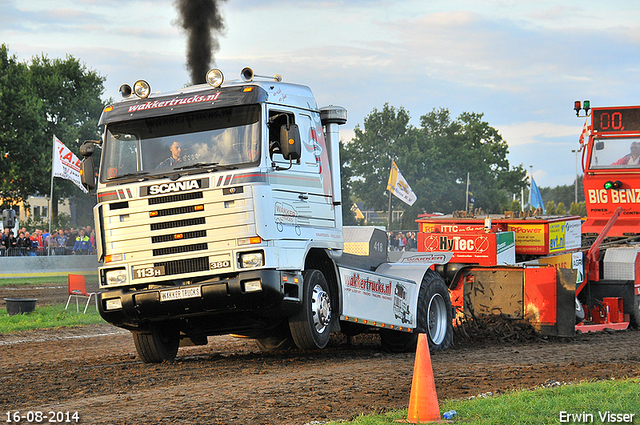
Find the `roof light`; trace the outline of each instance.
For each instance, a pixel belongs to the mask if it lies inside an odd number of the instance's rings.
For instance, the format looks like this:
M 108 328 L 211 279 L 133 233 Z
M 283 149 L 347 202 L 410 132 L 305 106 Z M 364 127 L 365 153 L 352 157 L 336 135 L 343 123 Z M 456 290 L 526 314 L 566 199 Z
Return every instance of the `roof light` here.
M 578 100 L 574 102 L 574 109 L 576 112 L 576 114 L 579 114 L 579 111 L 582 109 L 581 102 Z
M 608 190 L 613 189 L 620 189 L 622 186 L 622 182 L 617 180 L 615 182 L 609 181 L 607 181 L 604 185 L 604 189 Z
M 206 82 L 210 85 L 215 88 L 216 88 L 223 84 L 224 78 L 223 72 L 218 69 L 212 69 L 207 72 L 206 77 Z
M 136 96 L 143 99 L 148 97 L 150 94 L 150 85 L 145 81 L 143 80 L 139 80 L 134 83 L 133 90 Z
M 576 116 L 580 116 L 579 114 L 581 109 L 584 109 L 585 113 L 585 117 L 588 116 L 589 110 L 591 109 L 590 106 L 590 102 L 589 100 L 585 100 L 585 101 L 581 103 L 578 99 L 577 101 L 574 101 L 574 109 L 576 112 Z
M 122 98 L 127 98 L 131 96 L 132 94 L 132 89 L 130 85 L 126 84 L 122 84 L 119 88 L 119 94 L 120 92 Z

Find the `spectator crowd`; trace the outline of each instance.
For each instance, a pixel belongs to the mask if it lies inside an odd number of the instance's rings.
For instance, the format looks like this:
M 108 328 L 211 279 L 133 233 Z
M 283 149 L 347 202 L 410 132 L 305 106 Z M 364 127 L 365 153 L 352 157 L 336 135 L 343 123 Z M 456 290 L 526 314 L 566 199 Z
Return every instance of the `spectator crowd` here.
M 54 255 L 87 255 L 95 253 L 95 232 L 89 224 L 86 227 L 61 229 L 54 231 L 50 234 L 42 229 L 36 228 L 32 234 L 23 227 L 18 232 L 17 237 L 12 229 L 5 228 L 0 239 L 0 256 L 31 256 Z
M 389 242 L 388 240 L 388 247 L 389 251 L 417 251 L 417 237 L 416 232 L 408 231 L 403 232 L 401 231 L 395 232 L 390 230 L 388 233 Z

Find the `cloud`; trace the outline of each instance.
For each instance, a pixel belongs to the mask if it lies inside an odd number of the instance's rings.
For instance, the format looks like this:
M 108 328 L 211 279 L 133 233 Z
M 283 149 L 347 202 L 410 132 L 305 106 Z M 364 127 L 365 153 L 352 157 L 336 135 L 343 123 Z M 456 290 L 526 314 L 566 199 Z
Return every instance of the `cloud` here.
M 543 144 L 556 143 L 556 139 L 560 137 L 568 137 L 575 136 L 577 143 L 582 127 L 581 125 L 567 125 L 545 122 L 527 121 L 529 122 L 523 122 L 494 126 L 499 132 L 510 147 L 534 144 L 539 145 Z

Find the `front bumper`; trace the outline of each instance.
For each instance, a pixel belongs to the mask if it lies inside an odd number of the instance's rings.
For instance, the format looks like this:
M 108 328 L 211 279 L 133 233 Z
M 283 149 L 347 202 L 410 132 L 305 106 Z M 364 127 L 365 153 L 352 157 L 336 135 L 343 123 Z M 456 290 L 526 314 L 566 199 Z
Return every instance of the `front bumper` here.
M 98 297 L 100 314 L 109 323 L 132 330 L 144 330 L 149 322 L 166 320 L 196 323 L 206 323 L 207 330 L 200 331 L 208 334 L 225 333 L 225 330 L 236 331 L 243 327 L 253 327 L 252 323 L 271 317 L 284 317 L 294 313 L 300 308 L 299 285 L 302 279 L 293 279 L 300 274 L 283 272 L 275 270 L 256 270 L 241 273 L 231 278 L 177 287 L 168 287 L 138 290 L 130 288 L 117 288 L 100 293 Z M 200 296 L 189 298 L 161 301 L 161 292 L 178 288 L 194 288 L 200 286 Z M 111 307 L 118 298 L 122 307 L 107 310 L 107 301 Z M 260 281 L 261 290 L 255 291 L 255 281 Z M 200 320 L 209 316 L 212 320 Z M 231 315 L 237 319 L 230 322 Z

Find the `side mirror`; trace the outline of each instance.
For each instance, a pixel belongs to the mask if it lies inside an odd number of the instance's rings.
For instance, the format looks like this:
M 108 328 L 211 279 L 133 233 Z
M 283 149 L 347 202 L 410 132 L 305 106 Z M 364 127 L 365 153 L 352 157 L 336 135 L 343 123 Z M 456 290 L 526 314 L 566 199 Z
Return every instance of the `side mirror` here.
M 95 146 L 102 144 L 98 141 L 88 140 L 81 145 L 80 149 L 80 153 L 84 158 L 92 156 L 95 150 Z
M 280 137 L 279 139 L 281 152 L 284 158 L 291 161 L 294 160 L 298 160 L 301 156 L 301 142 L 299 129 L 296 124 L 289 124 L 280 126 Z
M 93 190 L 96 186 L 95 167 L 93 157 L 89 156 L 82 155 L 86 157 L 82 161 L 80 167 L 80 172 L 81 182 L 84 187 L 89 191 Z

